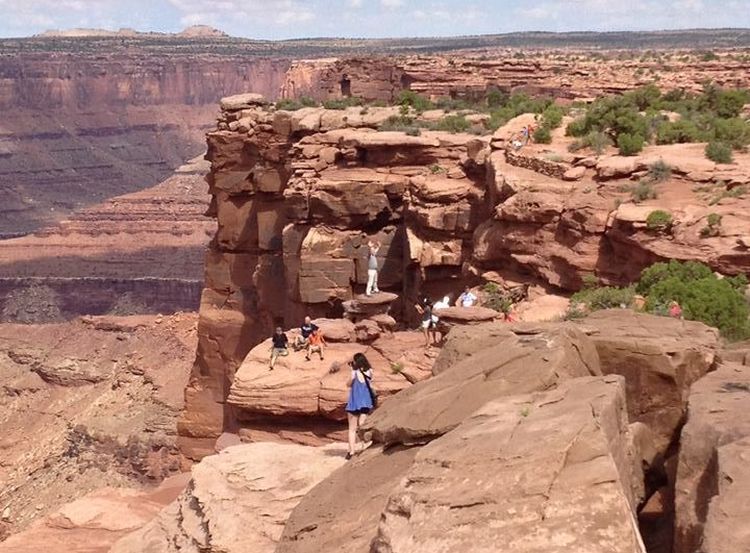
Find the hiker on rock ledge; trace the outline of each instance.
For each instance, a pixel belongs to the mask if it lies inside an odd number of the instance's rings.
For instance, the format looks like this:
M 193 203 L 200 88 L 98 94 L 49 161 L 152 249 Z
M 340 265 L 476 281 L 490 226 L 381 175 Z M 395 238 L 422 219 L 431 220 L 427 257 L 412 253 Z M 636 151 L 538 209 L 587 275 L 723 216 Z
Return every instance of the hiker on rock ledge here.
M 370 296 L 374 293 L 379 293 L 378 282 L 378 265 L 377 254 L 381 246 L 380 242 L 370 240 L 368 243 L 368 280 L 366 290 L 366 295 Z
M 372 367 L 363 353 L 355 353 L 349 365 L 352 369 L 351 378 L 349 383 L 350 391 L 346 408 L 348 424 L 348 452 L 346 456 L 347 460 L 351 459 L 356 452 L 357 442 L 357 432 L 364 423 L 367 416 L 375 406 L 375 395 L 370 385 L 373 375 Z
M 288 344 L 288 339 L 281 327 L 277 327 L 272 337 L 272 344 L 270 362 L 270 368 L 272 371 L 279 356 L 288 356 L 289 352 L 287 348 Z

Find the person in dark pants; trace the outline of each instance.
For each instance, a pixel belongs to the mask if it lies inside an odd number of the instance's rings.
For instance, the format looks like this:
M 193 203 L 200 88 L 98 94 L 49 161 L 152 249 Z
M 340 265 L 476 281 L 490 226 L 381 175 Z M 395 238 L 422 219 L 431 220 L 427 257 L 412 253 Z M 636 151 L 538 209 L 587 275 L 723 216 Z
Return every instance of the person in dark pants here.
M 277 327 L 274 334 L 272 336 L 272 344 L 270 362 L 270 368 L 272 371 L 279 356 L 289 356 L 288 345 L 288 339 L 281 327 Z
M 300 327 L 300 335 L 295 338 L 294 347 L 296 351 L 307 347 L 309 339 L 312 333 L 316 331 L 319 327 L 313 323 L 310 317 L 306 316 L 303 323 Z

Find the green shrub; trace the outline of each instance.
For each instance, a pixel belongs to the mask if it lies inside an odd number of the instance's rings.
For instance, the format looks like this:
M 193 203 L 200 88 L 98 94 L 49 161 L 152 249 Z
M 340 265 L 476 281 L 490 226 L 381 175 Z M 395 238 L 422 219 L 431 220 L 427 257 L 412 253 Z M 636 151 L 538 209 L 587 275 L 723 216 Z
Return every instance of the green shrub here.
M 593 311 L 602 309 L 617 308 L 623 306 L 629 306 L 632 302 L 635 291 L 633 286 L 625 288 L 609 287 L 595 287 L 582 290 L 574 294 L 571 298 L 571 304 L 574 305 L 584 303 L 588 309 Z
M 707 158 L 717 163 L 731 163 L 733 159 L 731 146 L 722 142 L 712 141 L 707 144 L 705 150 L 705 154 Z
M 668 230 L 672 225 L 673 220 L 671 214 L 662 210 L 655 210 L 648 214 L 646 221 L 647 228 L 651 230 L 660 230 L 658 231 Z
M 434 104 L 428 99 L 410 90 L 402 90 L 397 97 L 395 103 L 403 107 L 411 107 L 418 113 L 434 108 Z
M 735 118 L 725 119 L 720 118 L 713 121 L 713 133 L 716 141 L 728 144 L 733 148 L 739 150 L 750 144 L 750 122 L 736 116 Z
M 545 126 L 540 126 L 535 130 L 533 135 L 533 139 L 536 143 L 543 144 L 551 144 L 552 140 L 550 129 Z
M 660 183 L 666 181 L 671 177 L 672 171 L 672 167 L 662 160 L 658 160 L 649 166 L 648 171 L 648 179 L 654 183 Z
M 705 137 L 692 120 L 681 119 L 674 122 L 667 121 L 662 123 L 657 127 L 656 136 L 656 140 L 657 144 L 669 144 L 699 142 Z
M 323 107 L 327 109 L 338 110 L 343 110 L 350 107 L 354 107 L 363 105 L 364 101 L 360 98 L 356 97 L 345 97 L 345 98 L 325 100 L 323 103 Z
M 574 120 L 569 123 L 566 128 L 566 135 L 574 137 L 583 137 L 588 133 L 585 116 Z
M 508 315 L 512 307 L 512 302 L 502 289 L 494 283 L 490 282 L 483 286 L 483 290 L 485 297 L 483 305 L 489 308 Z
M 378 127 L 378 130 L 383 131 L 394 131 L 403 132 L 409 135 L 416 136 L 421 135 L 421 130 L 414 118 L 406 116 L 391 116 Z
M 291 99 L 287 98 L 278 100 L 275 105 L 278 110 L 295 111 L 307 107 L 315 107 L 319 106 L 319 103 L 310 97 L 303 96 L 298 99 Z
M 592 131 L 584 137 L 585 144 L 593 150 L 597 155 L 601 155 L 606 149 L 608 147 L 612 145 L 612 140 L 606 133 L 599 131 Z
M 686 319 L 697 320 L 718 328 L 725 337 L 732 340 L 750 337 L 749 311 L 743 293 L 747 280 L 744 276 L 727 278 L 719 278 L 703 263 L 670 261 L 669 263 L 658 263 L 643 271 L 636 290 L 647 297 L 646 310 L 656 313 L 665 313 L 671 301 L 677 301 L 683 309 L 683 315 Z
M 486 100 L 489 108 L 497 108 L 505 105 L 508 101 L 511 96 L 507 93 L 502 91 L 496 88 L 491 88 L 487 93 Z
M 700 231 L 700 236 L 704 238 L 708 237 L 717 236 L 719 235 L 721 231 L 720 228 L 722 219 L 721 215 L 714 213 L 710 213 L 706 219 L 706 225 Z
M 656 199 L 658 195 L 651 183 L 644 181 L 639 181 L 635 188 L 632 189 L 631 194 L 631 199 L 636 203 L 637 203 L 651 199 Z
M 542 114 L 542 125 L 550 129 L 554 129 L 558 128 L 562 124 L 562 120 L 564 115 L 563 109 L 555 105 L 551 105 L 546 108 Z
M 472 124 L 462 115 L 448 115 L 439 120 L 434 126 L 434 130 L 444 131 L 452 133 L 459 133 L 468 131 Z
M 627 156 L 632 156 L 642 151 L 644 144 L 644 139 L 641 135 L 635 134 L 623 133 L 618 136 L 617 143 L 620 155 Z

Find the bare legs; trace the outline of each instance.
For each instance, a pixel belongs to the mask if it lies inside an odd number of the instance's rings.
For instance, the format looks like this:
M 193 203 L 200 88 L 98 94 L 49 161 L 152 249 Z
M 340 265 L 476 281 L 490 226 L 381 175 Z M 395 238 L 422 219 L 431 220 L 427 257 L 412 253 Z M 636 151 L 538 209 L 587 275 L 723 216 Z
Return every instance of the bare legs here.
M 352 456 L 356 453 L 357 439 L 357 431 L 364 423 L 367 417 L 367 415 L 363 413 L 358 415 L 347 412 L 348 428 L 348 442 L 349 452 L 348 457 Z

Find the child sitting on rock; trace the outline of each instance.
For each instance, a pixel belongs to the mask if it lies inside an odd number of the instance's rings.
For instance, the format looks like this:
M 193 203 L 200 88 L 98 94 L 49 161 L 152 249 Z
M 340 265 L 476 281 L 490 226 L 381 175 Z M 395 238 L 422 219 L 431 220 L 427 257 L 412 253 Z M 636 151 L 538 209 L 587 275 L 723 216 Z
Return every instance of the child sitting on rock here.
M 310 362 L 310 355 L 313 353 L 318 353 L 321 361 L 325 359 L 322 352 L 323 347 L 327 345 L 323 336 L 322 332 L 316 327 L 316 328 L 309 337 L 307 341 L 307 345 L 305 359 Z

